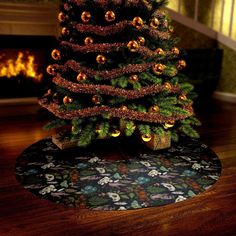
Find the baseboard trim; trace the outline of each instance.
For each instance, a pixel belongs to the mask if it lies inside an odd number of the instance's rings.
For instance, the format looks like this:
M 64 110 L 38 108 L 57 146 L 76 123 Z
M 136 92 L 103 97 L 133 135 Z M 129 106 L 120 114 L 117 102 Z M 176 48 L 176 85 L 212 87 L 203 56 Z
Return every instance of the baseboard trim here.
M 0 106 L 9 106 L 13 105 L 11 106 L 24 105 L 34 105 L 38 103 L 38 99 L 35 97 L 30 97 L 28 98 L 14 98 L 4 99 L 0 99 Z
M 223 92 L 217 91 L 215 91 L 213 95 L 214 98 L 218 100 L 229 102 L 234 103 L 236 103 L 236 94 Z

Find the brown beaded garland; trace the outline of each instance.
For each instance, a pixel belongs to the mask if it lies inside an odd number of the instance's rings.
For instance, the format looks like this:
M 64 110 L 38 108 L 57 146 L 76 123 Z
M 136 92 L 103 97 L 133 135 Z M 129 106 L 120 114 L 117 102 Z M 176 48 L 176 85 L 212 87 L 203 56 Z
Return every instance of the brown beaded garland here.
M 161 75 L 165 69 L 165 65 L 164 65 L 160 63 L 153 65 L 152 70 L 153 68 L 153 72 L 157 75 Z
M 130 41 L 127 45 L 128 49 L 132 52 L 136 52 L 139 48 L 139 45 L 137 41 L 134 40 Z
M 87 23 L 91 20 L 91 16 L 90 12 L 86 11 L 84 11 L 81 15 L 81 19 L 83 23 Z
M 137 82 L 138 80 L 138 76 L 136 75 L 131 75 L 129 78 L 130 82 Z
M 61 52 L 59 50 L 55 49 L 54 49 L 51 54 L 52 58 L 55 60 L 60 60 L 61 58 Z
M 159 18 L 154 17 L 156 18 L 152 18 L 150 22 L 150 26 L 155 29 L 159 27 L 158 26 L 160 25 L 160 23 L 158 19 Z
M 176 68 L 179 70 L 181 70 L 185 68 L 186 67 L 186 63 L 185 60 L 179 60 L 176 65 Z
M 107 60 L 105 56 L 103 55 L 98 55 L 96 58 L 97 63 L 100 64 L 105 64 Z
M 105 13 L 105 17 L 106 21 L 111 22 L 115 20 L 116 18 L 116 16 L 114 12 L 112 11 L 108 11 Z
M 93 38 L 89 37 L 86 37 L 84 41 L 85 45 L 93 44 Z
M 77 79 L 78 82 L 85 81 L 87 79 L 87 75 L 86 74 L 81 72 L 81 73 L 78 74 Z
M 145 43 L 145 38 L 141 36 L 139 36 L 137 40 L 140 45 L 143 46 Z
M 144 23 L 143 22 L 142 18 L 140 17 L 135 17 L 132 22 L 132 24 L 135 28 L 140 29 L 141 29 Z
M 69 29 L 68 29 L 65 27 L 63 27 L 61 31 L 62 35 L 69 35 L 70 33 Z
M 49 75 L 55 75 L 56 73 L 55 72 L 55 68 L 51 65 L 49 65 L 46 70 Z

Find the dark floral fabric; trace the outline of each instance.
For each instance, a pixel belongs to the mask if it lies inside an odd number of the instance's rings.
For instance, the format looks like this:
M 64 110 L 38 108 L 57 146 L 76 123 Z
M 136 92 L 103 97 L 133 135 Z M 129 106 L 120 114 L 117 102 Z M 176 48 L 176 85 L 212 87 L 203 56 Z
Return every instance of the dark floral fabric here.
M 96 210 L 122 210 L 135 209 L 156 206 L 161 206 L 182 201 L 192 197 L 208 189 L 218 180 L 221 170 L 221 164 L 216 154 L 205 145 L 196 140 L 190 139 L 181 143 L 176 144 L 170 148 L 163 151 L 152 151 L 147 149 L 139 150 L 133 157 L 126 160 L 112 160 L 104 159 L 102 155 L 89 150 L 72 149 L 63 151 L 53 144 L 49 137 L 36 143 L 28 148 L 18 157 L 16 165 L 16 176 L 19 182 L 28 190 L 42 198 L 71 207 L 84 207 Z

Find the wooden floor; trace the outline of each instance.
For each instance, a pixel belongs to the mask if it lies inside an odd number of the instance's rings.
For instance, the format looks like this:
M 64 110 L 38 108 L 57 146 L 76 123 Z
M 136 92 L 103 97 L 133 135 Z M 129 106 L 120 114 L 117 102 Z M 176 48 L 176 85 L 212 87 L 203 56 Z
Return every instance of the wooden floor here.
M 169 236 L 174 235 L 183 236 L 202 235 L 200 236 L 213 235 L 236 235 L 236 104 L 232 104 L 219 102 L 215 102 L 200 109 L 199 116 L 203 122 L 203 126 L 200 130 L 203 141 L 211 147 L 219 156 L 222 162 L 223 168 L 222 174 L 218 182 L 209 190 L 202 194 L 183 202 L 162 207 L 156 207 L 140 210 L 104 212 L 87 210 L 69 209 L 51 202 L 40 199 L 24 189 L 16 180 L 14 174 L 14 167 L 16 158 L 26 147 L 49 134 L 41 129 L 45 121 L 40 121 L 38 116 L 0 118 L 0 212 L 0 236 L 11 235 L 17 236 L 38 235 L 90 235 L 88 236 L 97 235 L 129 235 L 143 235 L 147 236 L 152 235 Z

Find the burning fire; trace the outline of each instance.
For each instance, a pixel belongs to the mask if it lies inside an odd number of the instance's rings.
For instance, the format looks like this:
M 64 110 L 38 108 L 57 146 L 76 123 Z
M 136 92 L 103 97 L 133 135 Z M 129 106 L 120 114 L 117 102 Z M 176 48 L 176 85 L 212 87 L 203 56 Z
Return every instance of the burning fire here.
M 24 55 L 24 53 L 22 52 L 18 52 L 18 55 L 16 59 L 17 60 L 9 59 L 2 63 L 0 61 L 0 77 L 5 77 L 9 78 L 18 76 L 19 75 L 23 75 L 28 78 L 32 78 L 35 82 L 41 82 L 43 76 L 42 72 L 40 75 L 37 71 L 37 65 L 35 62 L 35 57 L 32 55 Z M 6 55 L 0 55 L 0 59 L 1 59 Z

